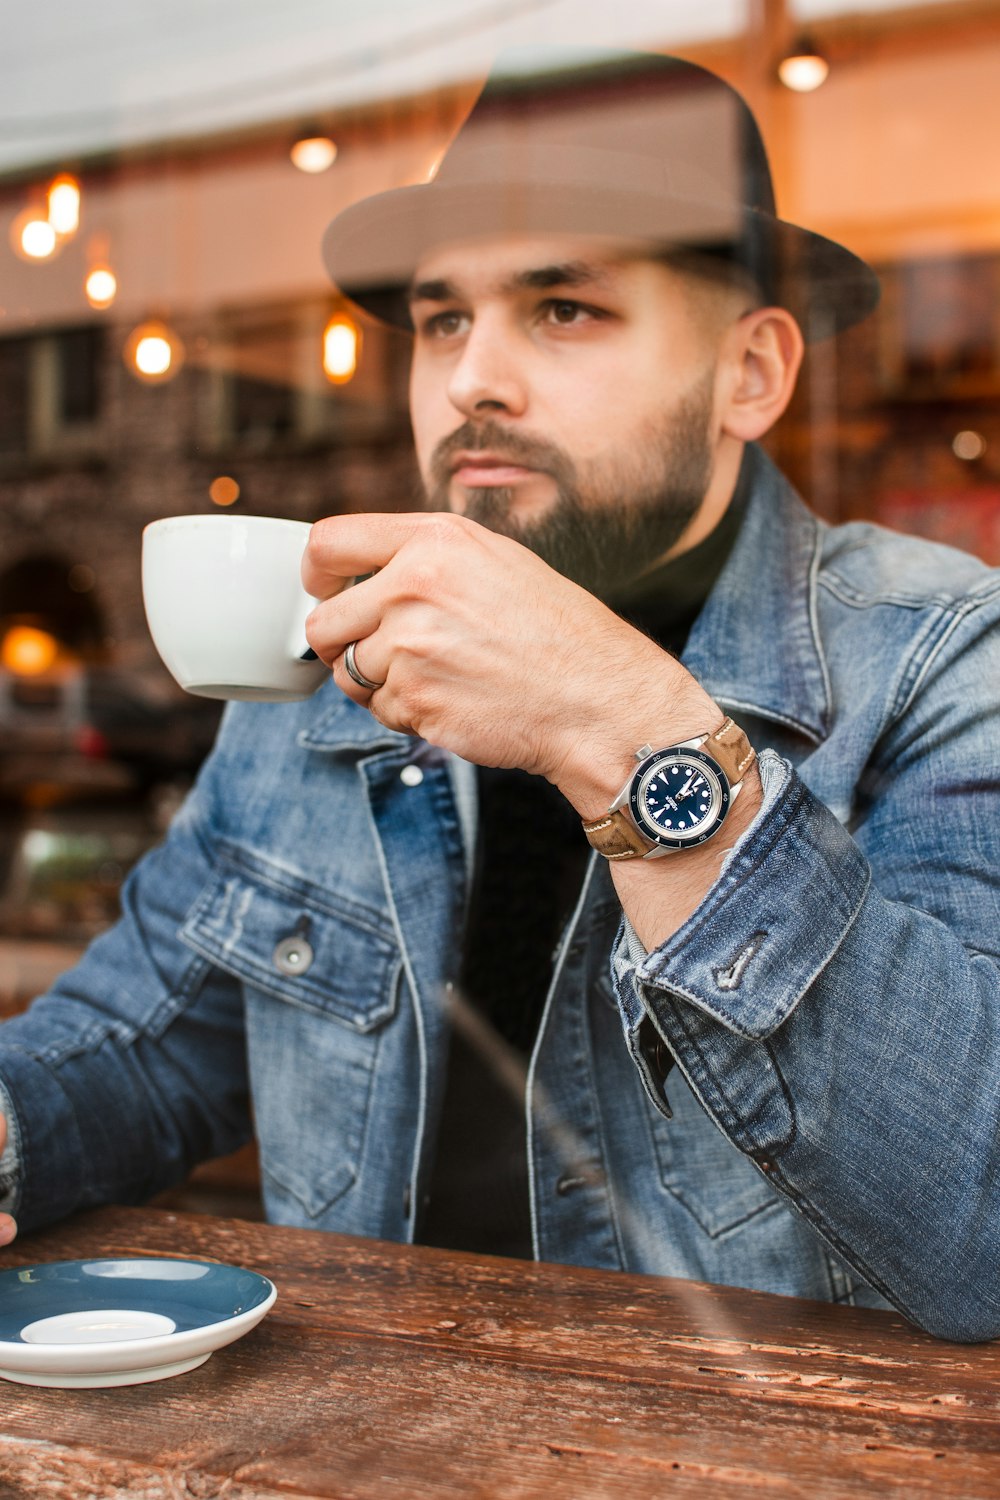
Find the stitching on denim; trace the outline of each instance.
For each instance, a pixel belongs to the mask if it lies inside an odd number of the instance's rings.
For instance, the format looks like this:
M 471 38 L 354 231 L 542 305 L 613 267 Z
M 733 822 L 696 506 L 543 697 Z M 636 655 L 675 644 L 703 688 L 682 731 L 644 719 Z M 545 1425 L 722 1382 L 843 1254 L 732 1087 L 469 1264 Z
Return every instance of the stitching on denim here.
M 733 992 L 739 988 L 749 963 L 760 949 L 769 934 L 765 929 L 753 934 L 750 939 L 727 966 L 721 966 L 713 970 L 714 977 L 719 988 L 726 992 Z

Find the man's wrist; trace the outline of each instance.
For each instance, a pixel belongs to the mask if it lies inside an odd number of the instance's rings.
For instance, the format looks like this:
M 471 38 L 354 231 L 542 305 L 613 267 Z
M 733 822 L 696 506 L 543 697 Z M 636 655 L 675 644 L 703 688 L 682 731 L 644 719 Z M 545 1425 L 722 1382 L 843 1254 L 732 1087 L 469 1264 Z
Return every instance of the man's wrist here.
M 681 666 L 663 653 L 671 669 L 668 679 L 652 683 L 647 677 L 641 686 L 630 694 L 623 688 L 616 689 L 607 719 L 576 730 L 568 744 L 556 773 L 550 777 L 586 822 L 605 814 L 635 764 L 635 748 L 648 742 L 655 750 L 719 729 L 727 715 Z

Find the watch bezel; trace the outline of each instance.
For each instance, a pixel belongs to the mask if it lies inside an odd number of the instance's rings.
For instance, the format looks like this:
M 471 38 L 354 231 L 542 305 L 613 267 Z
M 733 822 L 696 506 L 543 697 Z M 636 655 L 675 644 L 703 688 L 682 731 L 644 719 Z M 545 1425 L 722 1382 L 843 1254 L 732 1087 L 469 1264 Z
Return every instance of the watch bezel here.
M 633 774 L 628 793 L 628 808 L 631 819 L 641 834 L 655 846 L 662 849 L 680 850 L 698 847 L 712 837 L 722 825 L 728 813 L 732 798 L 732 788 L 726 773 L 716 759 L 702 749 L 678 744 L 654 752 L 643 760 Z M 654 768 L 665 760 L 678 760 L 682 758 L 700 762 L 719 784 L 720 800 L 714 816 L 706 826 L 687 836 L 668 835 L 643 815 L 641 792 Z

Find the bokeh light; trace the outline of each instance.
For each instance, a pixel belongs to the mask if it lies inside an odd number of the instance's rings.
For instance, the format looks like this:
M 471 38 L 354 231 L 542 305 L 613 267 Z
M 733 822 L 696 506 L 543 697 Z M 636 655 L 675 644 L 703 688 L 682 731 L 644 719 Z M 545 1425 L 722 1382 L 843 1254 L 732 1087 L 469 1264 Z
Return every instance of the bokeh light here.
M 325 135 L 315 134 L 302 137 L 293 144 L 290 152 L 291 160 L 297 169 L 308 174 L 318 174 L 328 169 L 336 159 L 337 148 L 334 142 Z
M 150 321 L 135 328 L 126 342 L 123 354 L 126 366 L 133 374 L 146 383 L 157 384 L 172 379 L 178 372 L 183 362 L 183 346 L 175 333 L 162 322 Z
M 12 222 L 10 234 L 12 247 L 21 259 L 38 262 L 50 259 L 59 247 L 59 238 L 54 228 L 38 210 L 29 208 L 22 211 Z
M 48 206 L 48 222 L 59 236 L 71 236 L 79 228 L 81 195 L 78 181 L 71 174 L 60 174 L 50 185 L 47 196 Z
M 349 316 L 339 314 L 330 319 L 323 332 L 323 369 L 328 379 L 335 384 L 342 384 L 351 380 L 357 369 L 360 347 L 360 330 Z
M 88 274 L 85 283 L 85 294 L 90 305 L 97 309 L 104 309 L 111 305 L 117 294 L 117 279 L 108 265 L 95 265 Z
M 7 630 L 0 645 L 0 664 L 9 672 L 17 676 L 36 676 L 47 672 L 54 664 L 59 654 L 59 643 L 50 633 L 32 626 L 16 625 Z
M 240 486 L 235 479 L 227 475 L 222 475 L 214 479 L 209 487 L 209 496 L 213 503 L 222 507 L 230 506 L 238 500 L 240 495 Z
M 823 56 L 812 49 L 803 47 L 782 59 L 778 66 L 778 75 L 782 83 L 792 91 L 803 93 L 814 91 L 824 83 L 829 73 L 829 64 Z

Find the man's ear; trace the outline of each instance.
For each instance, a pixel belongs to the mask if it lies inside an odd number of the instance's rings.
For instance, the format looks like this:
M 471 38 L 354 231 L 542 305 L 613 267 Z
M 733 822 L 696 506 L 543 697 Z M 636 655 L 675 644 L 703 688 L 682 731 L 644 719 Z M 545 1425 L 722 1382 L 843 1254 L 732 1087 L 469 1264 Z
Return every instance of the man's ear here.
M 732 324 L 724 336 L 719 368 L 723 378 L 718 415 L 722 431 L 744 442 L 755 441 L 766 433 L 784 412 L 792 396 L 804 352 L 804 342 L 798 324 L 789 312 L 779 306 L 752 310 Z

